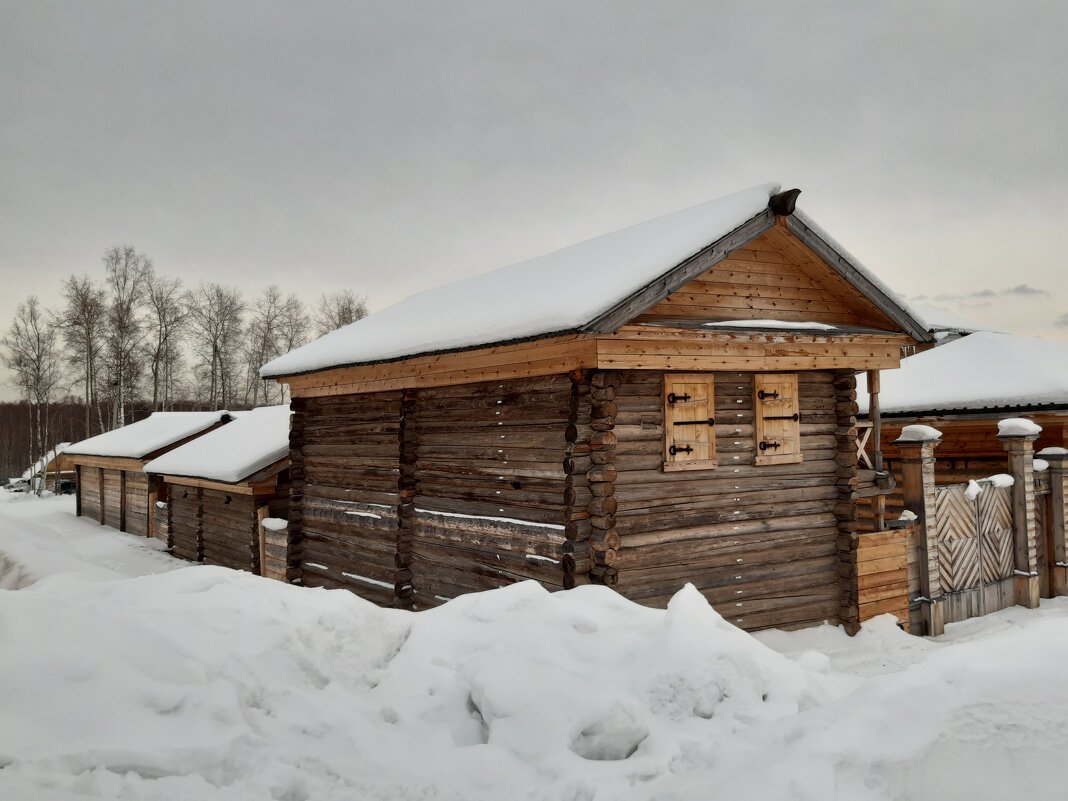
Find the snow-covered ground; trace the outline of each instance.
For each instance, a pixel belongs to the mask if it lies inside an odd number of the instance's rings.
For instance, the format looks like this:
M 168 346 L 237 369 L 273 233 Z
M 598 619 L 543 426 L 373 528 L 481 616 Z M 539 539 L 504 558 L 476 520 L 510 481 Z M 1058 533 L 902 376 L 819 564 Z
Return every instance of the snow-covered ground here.
M 178 563 L 147 542 L 72 517 L 71 500 L 0 495 L 0 764 L 1 799 L 274 799 L 278 801 L 392 799 L 526 799 L 574 801 L 737 799 L 1001 799 L 1035 793 L 1036 797 L 1064 798 L 1060 769 L 1068 742 L 1068 602 L 1044 602 L 1040 611 L 1011 610 L 953 626 L 936 642 L 907 636 L 883 617 L 851 639 L 832 627 L 749 636 L 723 622 L 693 589 L 680 592 L 665 612 L 634 606 L 603 587 L 551 594 L 532 583 L 466 597 L 421 614 L 379 609 L 344 591 L 298 589 L 230 570 Z

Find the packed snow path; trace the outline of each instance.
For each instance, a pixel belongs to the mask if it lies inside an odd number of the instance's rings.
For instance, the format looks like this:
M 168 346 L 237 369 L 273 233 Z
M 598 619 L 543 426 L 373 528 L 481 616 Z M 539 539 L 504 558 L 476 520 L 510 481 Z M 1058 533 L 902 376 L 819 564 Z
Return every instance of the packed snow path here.
M 579 801 L 718 799 L 999 799 L 1024 795 L 1061 798 L 1059 770 L 1068 738 L 1064 712 L 1068 707 L 1068 602 L 1045 603 L 1039 612 L 1013 610 L 955 625 L 937 642 L 908 637 L 881 617 L 852 640 L 833 627 L 752 637 L 724 623 L 692 588 L 679 592 L 666 612 L 635 606 L 603 587 L 551 594 L 531 583 L 464 597 L 422 614 L 379 609 L 344 591 L 301 589 L 220 568 L 183 565 L 143 541 L 73 518 L 69 501 L 0 495 L 0 552 L 8 582 L 0 600 L 0 799 L 138 799 L 525 799 Z

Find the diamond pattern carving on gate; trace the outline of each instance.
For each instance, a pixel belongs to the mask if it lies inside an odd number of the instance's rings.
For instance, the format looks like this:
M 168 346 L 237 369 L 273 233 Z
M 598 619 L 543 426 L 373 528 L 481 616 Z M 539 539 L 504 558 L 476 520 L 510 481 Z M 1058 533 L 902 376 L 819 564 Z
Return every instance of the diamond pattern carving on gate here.
M 948 594 L 967 593 L 974 596 L 977 603 L 968 603 L 960 609 L 969 609 L 961 617 L 992 612 L 1004 606 L 1003 595 L 995 586 L 1014 575 L 1012 500 L 1011 487 L 996 487 L 984 482 L 979 482 L 983 489 L 973 501 L 966 493 L 967 485 L 962 484 L 936 487 L 935 499 L 938 557 L 942 588 Z

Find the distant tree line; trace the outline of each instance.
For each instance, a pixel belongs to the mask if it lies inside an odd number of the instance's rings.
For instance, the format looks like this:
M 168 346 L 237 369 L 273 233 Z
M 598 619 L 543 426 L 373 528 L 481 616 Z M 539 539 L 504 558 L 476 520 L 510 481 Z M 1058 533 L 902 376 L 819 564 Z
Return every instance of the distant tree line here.
M 149 257 L 128 246 L 110 248 L 103 256 L 103 275 L 71 275 L 63 280 L 63 306 L 47 310 L 33 294 L 19 304 L 2 343 L 2 359 L 21 395 L 21 430 L 5 410 L 1 428 L 10 437 L 0 449 L 0 464 L 15 459 L 4 473 L 12 476 L 15 464 L 32 464 L 58 441 L 86 438 L 130 423 L 132 413 L 184 409 L 236 409 L 286 402 L 285 387 L 259 378 L 259 368 L 270 360 L 317 337 L 366 316 L 366 299 L 348 290 L 324 295 L 312 306 L 272 284 L 253 297 L 246 297 L 240 288 L 211 282 L 187 289 L 179 278 L 157 271 Z M 15 441 L 25 446 L 21 460 L 7 454 Z M 79 410 L 79 426 L 71 429 L 70 408 Z M 57 416 L 56 404 L 61 402 L 64 412 Z

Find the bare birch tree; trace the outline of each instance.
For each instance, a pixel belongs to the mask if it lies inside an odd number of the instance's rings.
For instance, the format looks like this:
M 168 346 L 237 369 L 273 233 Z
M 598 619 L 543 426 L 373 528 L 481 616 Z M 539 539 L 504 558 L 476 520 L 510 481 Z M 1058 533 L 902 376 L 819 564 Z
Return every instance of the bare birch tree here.
M 198 360 L 198 377 L 204 390 L 203 401 L 213 409 L 225 408 L 235 401 L 241 360 L 242 317 L 245 307 L 239 288 L 210 283 L 202 285 L 188 296 L 187 303 L 192 349 Z
M 82 384 L 85 419 L 84 437 L 93 436 L 92 420 L 95 412 L 98 424 L 97 433 L 105 430 L 101 410 L 97 400 L 98 371 L 104 336 L 104 325 L 106 314 L 106 296 L 104 290 L 96 285 L 88 276 L 72 276 L 65 279 L 63 285 L 65 305 L 58 318 L 67 350 L 66 361 L 78 371 L 78 381 Z
M 3 363 L 14 374 L 16 383 L 26 396 L 31 426 L 29 457 L 31 466 L 35 464 L 51 445 L 49 427 L 49 405 L 62 378 L 57 349 L 57 327 L 51 315 L 44 311 L 36 296 L 31 296 L 16 308 L 15 317 L 3 342 L 4 348 Z M 36 488 L 39 495 L 43 490 L 43 481 Z
M 153 271 L 151 259 L 129 246 L 110 248 L 104 255 L 106 274 L 105 284 L 108 291 L 107 332 L 105 354 L 113 397 L 113 427 L 122 427 L 125 423 L 126 407 L 135 389 L 140 366 L 138 362 L 139 351 L 145 335 L 145 327 L 141 312 L 147 285 Z
M 181 345 L 189 314 L 189 304 L 180 280 L 151 273 L 146 282 L 146 303 L 149 310 L 148 325 L 150 332 L 147 349 L 149 369 L 152 383 L 152 409 L 157 410 L 167 410 L 173 404 L 181 358 Z
M 314 313 L 314 321 L 318 337 L 365 317 L 368 313 L 365 297 L 357 295 L 349 289 L 321 295 Z
M 247 324 L 245 353 L 247 370 L 245 402 L 254 406 L 260 403 L 261 392 L 265 403 L 282 402 L 284 398 L 282 388 L 271 381 L 264 381 L 259 374 L 260 368 L 268 361 L 304 343 L 308 326 L 308 318 L 302 302 L 294 295 L 283 298 L 281 291 L 276 285 L 271 285 L 264 290 L 252 306 Z

